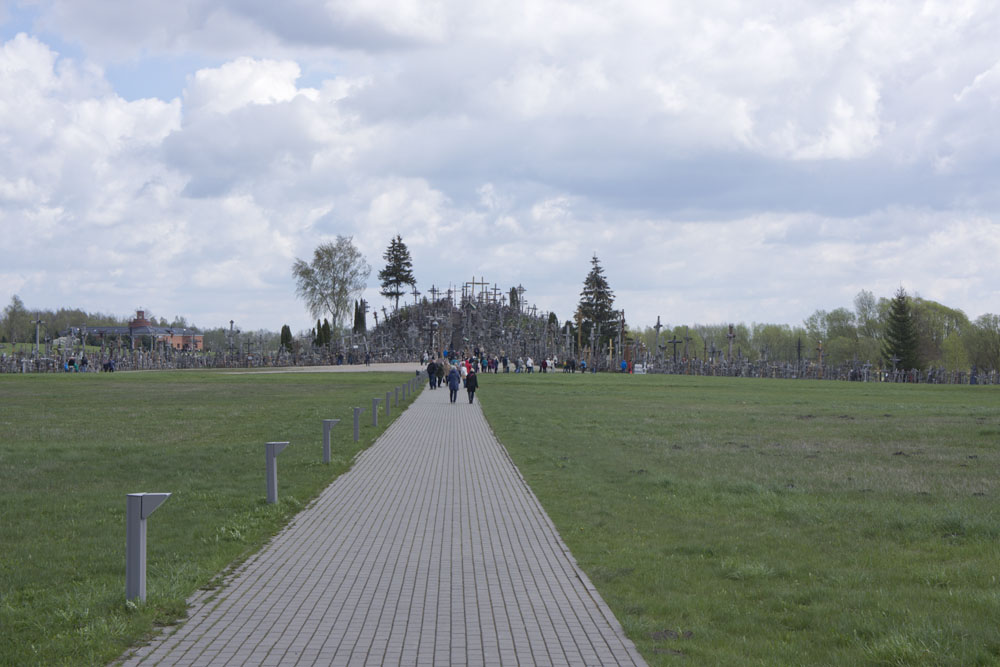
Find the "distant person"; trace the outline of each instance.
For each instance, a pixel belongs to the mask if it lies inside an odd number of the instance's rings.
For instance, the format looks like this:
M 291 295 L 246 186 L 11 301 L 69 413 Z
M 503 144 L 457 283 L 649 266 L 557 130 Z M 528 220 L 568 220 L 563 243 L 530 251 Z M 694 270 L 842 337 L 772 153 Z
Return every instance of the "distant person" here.
M 437 365 L 432 358 L 427 365 L 426 370 L 429 381 L 429 387 L 432 391 L 435 387 L 435 385 L 437 378 Z
M 529 356 L 526 360 L 525 365 L 526 372 L 530 375 L 533 371 L 534 363 L 532 358 Z
M 473 369 L 467 377 L 465 386 L 469 397 L 469 403 L 472 404 L 474 399 L 475 392 L 478 387 L 478 381 L 476 373 Z
M 622 374 L 623 373 L 627 373 L 628 369 L 628 363 L 624 360 L 622 360 L 620 366 Z
M 452 366 L 448 374 L 447 380 L 450 393 L 450 403 L 456 403 L 458 391 L 461 384 L 461 376 L 458 368 Z
M 446 362 L 443 358 L 437 363 L 436 374 L 436 387 L 441 387 L 445 379 L 446 373 Z

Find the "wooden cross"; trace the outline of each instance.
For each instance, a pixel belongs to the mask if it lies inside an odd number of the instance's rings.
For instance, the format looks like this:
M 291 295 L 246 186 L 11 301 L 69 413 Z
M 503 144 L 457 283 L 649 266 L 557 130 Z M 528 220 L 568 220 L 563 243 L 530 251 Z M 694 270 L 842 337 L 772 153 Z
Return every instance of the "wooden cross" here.
M 677 339 L 674 335 L 673 339 L 666 341 L 667 344 L 671 344 L 673 347 L 673 361 L 676 365 L 677 361 L 677 345 L 681 344 L 682 341 Z

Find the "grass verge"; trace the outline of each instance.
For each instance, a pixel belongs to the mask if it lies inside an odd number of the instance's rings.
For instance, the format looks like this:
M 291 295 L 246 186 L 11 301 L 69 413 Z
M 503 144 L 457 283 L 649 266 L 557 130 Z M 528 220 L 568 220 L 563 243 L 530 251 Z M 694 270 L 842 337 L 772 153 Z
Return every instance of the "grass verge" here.
M 1000 663 L 1000 545 L 1000 452 L 1000 396 L 994 388 L 809 382 L 667 376 L 557 375 L 496 375 L 481 380 L 482 405 L 488 419 L 577 558 L 650 664 L 831 665 L 991 665 Z
M 0 653 L 0 665 L 106 664 L 158 626 L 184 616 L 187 598 L 198 589 L 212 586 L 217 574 L 253 553 L 338 475 L 349 468 L 356 453 L 370 444 L 389 425 L 382 412 L 378 429 L 371 426 L 371 402 L 410 378 L 398 373 L 323 374 L 311 373 L 263 374 L 182 371 L 153 373 L 0 375 Z M 148 520 L 147 602 L 139 605 L 126 604 L 124 593 L 126 493 L 166 491 L 174 495 Z M 265 503 L 264 442 L 284 439 L 292 443 L 278 458 L 279 504 Z M 342 419 L 332 432 L 332 464 L 322 464 L 322 422 L 324 418 Z M 360 443 L 353 443 L 353 405 L 364 407 Z

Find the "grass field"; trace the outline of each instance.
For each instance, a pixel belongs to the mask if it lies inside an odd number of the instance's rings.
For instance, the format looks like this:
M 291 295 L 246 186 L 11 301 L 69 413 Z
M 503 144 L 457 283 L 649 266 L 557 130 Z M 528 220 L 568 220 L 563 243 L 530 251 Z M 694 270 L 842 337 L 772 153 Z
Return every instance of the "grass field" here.
M 1000 665 L 1000 452 L 1000 393 L 993 387 L 940 387 L 655 376 L 557 374 L 482 376 L 478 395 L 493 426 L 581 564 L 651 664 L 720 665 Z M 254 551 L 336 475 L 346 469 L 358 448 L 351 440 L 350 405 L 364 405 L 362 447 L 382 431 L 370 427 L 370 400 L 409 378 L 398 374 L 235 374 L 220 372 L 142 373 L 0 376 L 0 665 L 105 664 L 152 628 L 182 615 L 188 594 L 213 582 L 226 567 Z M 174 494 L 149 520 L 149 602 L 135 607 L 124 602 L 125 493 L 168 490 Z M 292 441 L 278 459 L 280 504 L 265 505 L 263 442 Z M 343 418 L 334 432 L 334 462 L 328 467 L 321 462 L 321 418 Z
M 1000 665 L 1000 393 L 990 387 L 953 387 L 657 376 L 557 375 L 498 375 L 481 379 L 479 393 L 486 416 L 578 559 L 650 664 L 722 665 Z
M 252 374 L 185 372 L 0 376 L 0 665 L 106 664 L 159 623 L 166 623 L 184 614 L 186 598 L 199 588 L 208 587 L 228 566 L 256 550 L 337 475 L 349 467 L 355 453 L 372 442 L 388 423 L 382 414 L 379 429 L 371 426 L 371 401 L 410 378 L 400 373 L 326 374 Z M 168 491 L 174 495 L 148 520 L 148 599 L 144 606 L 124 603 L 126 493 Z M 278 458 L 279 504 L 266 505 L 264 442 L 284 439 L 292 443 Z M 342 419 L 332 432 L 332 464 L 322 464 L 322 418 Z M 353 405 L 363 406 L 361 443 L 353 443 Z

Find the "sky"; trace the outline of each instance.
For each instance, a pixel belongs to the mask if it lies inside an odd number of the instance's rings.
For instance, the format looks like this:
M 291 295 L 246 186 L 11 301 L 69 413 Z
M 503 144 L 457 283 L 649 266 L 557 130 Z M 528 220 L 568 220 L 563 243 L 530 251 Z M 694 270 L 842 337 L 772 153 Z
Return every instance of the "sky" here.
M 850 308 L 859 290 L 890 298 L 899 287 L 975 316 L 1000 312 L 1000 6 L 994 0 L 758 2 L 534 0 L 0 0 L 0 308 L 18 294 L 29 309 L 75 308 L 127 317 L 137 309 L 210 328 L 234 322 L 244 330 L 307 329 L 315 321 L 295 292 L 292 263 L 338 235 L 351 236 L 373 269 L 365 298 L 381 309 L 377 275 L 390 240 L 399 233 L 412 254 L 417 287 L 423 294 L 481 278 L 505 291 L 523 284 L 526 302 L 571 319 L 595 254 L 631 327 L 736 322 L 798 325 L 817 309 Z

